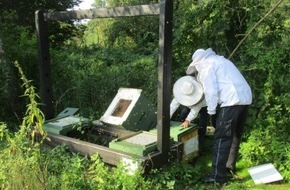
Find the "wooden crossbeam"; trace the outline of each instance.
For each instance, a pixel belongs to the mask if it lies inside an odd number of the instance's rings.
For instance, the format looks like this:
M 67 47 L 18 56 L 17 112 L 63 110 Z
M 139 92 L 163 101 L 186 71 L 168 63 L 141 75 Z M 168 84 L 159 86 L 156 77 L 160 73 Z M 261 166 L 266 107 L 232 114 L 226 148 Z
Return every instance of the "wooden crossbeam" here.
M 159 10 L 160 4 L 153 4 L 151 5 L 145 5 L 131 6 L 125 7 L 103 8 L 97 8 L 86 10 L 81 10 L 61 11 L 48 13 L 44 13 L 44 16 L 46 21 L 65 20 L 76 20 L 85 19 L 104 18 L 123 17 L 134 16 L 155 15 L 159 15 Z

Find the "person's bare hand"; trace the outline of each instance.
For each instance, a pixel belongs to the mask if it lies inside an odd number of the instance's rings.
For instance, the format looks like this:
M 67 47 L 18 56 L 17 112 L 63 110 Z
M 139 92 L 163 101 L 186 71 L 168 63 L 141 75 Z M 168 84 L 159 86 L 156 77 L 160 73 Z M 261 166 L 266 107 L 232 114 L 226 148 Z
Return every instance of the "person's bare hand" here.
M 187 128 L 189 125 L 189 121 L 185 120 L 182 124 L 181 126 L 184 128 Z

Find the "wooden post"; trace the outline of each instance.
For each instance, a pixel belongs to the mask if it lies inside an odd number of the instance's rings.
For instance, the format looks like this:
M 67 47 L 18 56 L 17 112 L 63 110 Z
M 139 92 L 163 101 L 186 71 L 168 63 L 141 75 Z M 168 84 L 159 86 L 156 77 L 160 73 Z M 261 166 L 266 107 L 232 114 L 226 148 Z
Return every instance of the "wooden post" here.
M 171 85 L 172 55 L 172 44 L 173 12 L 173 0 L 164 0 L 160 5 L 160 15 L 159 38 L 159 53 L 158 76 L 158 95 L 157 128 L 158 132 L 157 133 L 157 140 L 158 138 L 157 146 L 159 150 L 162 153 L 165 163 L 168 159 L 168 154 L 170 147 L 170 111 L 171 89 Z
M 51 74 L 50 63 L 49 45 L 48 36 L 48 28 L 47 23 L 44 19 L 44 12 L 39 10 L 35 14 L 36 30 L 38 45 L 39 64 L 40 78 L 40 97 L 43 103 L 42 108 L 41 108 L 44 114 L 46 119 L 49 119 L 54 118 L 54 112 L 52 96 Z

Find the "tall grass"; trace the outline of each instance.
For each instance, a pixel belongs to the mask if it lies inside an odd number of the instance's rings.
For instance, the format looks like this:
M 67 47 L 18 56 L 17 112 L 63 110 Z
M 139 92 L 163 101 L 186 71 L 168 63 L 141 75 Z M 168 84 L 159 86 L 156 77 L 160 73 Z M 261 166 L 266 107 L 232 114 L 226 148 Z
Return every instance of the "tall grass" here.
M 106 190 L 127 190 L 144 189 L 159 190 L 168 189 L 177 190 L 181 189 L 186 190 L 192 190 L 199 189 L 203 190 L 212 189 L 251 189 L 289 189 L 289 184 L 278 184 L 266 187 L 266 185 L 258 186 L 255 185 L 247 172 L 248 165 L 241 166 L 241 171 L 237 173 L 239 180 L 230 181 L 226 186 L 221 187 L 217 184 L 207 185 L 203 184 L 200 179 L 205 173 L 209 171 L 210 155 L 210 150 L 191 164 L 177 163 L 173 163 L 157 170 L 153 170 L 148 176 L 144 176 L 141 169 L 132 174 L 126 172 L 126 167 L 121 164 L 116 167 L 112 168 L 107 167 L 97 154 L 90 157 L 90 158 L 74 154 L 68 151 L 67 147 L 63 145 L 52 148 L 46 146 L 43 140 L 47 137 L 42 129 L 42 125 L 44 121 L 44 115 L 38 107 L 37 101 L 38 97 L 31 83 L 31 81 L 27 80 L 22 70 L 16 62 L 15 65 L 18 69 L 22 80 L 25 92 L 23 97 L 27 98 L 27 110 L 22 122 L 17 132 L 11 132 L 8 127 L 4 122 L 0 122 L 0 189 L 3 190 L 71 190 L 87 190 L 91 189 Z M 40 135 L 41 139 L 36 139 L 36 133 Z M 211 146 L 211 141 L 207 140 L 207 146 Z
M 48 147 L 43 143 L 46 135 L 42 128 L 44 121 L 44 115 L 38 107 L 39 105 L 37 102 L 38 96 L 35 92 L 35 90 L 31 83 L 25 76 L 19 64 L 15 61 L 15 65 L 18 69 L 25 91 L 23 97 L 27 98 L 27 110 L 22 122 L 17 132 L 10 132 L 4 122 L 0 122 L 0 190 L 38 190 L 49 189 L 70 190 L 74 189 L 78 190 L 97 189 L 117 189 L 130 190 L 135 188 L 148 189 L 152 189 L 151 183 L 146 181 L 141 175 L 142 170 L 138 171 L 132 175 L 126 173 L 125 167 L 121 164 L 117 167 L 110 170 L 101 160 L 97 154 L 89 158 L 70 153 L 65 146 L 58 146 L 54 148 Z
M 26 114 L 21 125 L 20 126 L 18 131 L 12 134 L 9 133 L 9 131 L 4 123 L 1 124 L 1 140 L 2 148 L 0 156 L 0 185 L 1 189 L 44 189 L 44 181 L 41 170 L 39 161 L 40 159 L 40 144 L 38 141 L 34 141 L 35 135 L 36 130 L 45 137 L 45 133 L 42 129 L 42 126 L 44 119 L 42 112 L 38 109 L 38 105 L 36 101 L 37 95 L 35 92 L 34 88 L 26 78 L 22 70 L 17 62 L 15 62 L 15 66 L 17 67 L 23 83 L 25 90 L 24 97 L 28 97 L 28 101 Z

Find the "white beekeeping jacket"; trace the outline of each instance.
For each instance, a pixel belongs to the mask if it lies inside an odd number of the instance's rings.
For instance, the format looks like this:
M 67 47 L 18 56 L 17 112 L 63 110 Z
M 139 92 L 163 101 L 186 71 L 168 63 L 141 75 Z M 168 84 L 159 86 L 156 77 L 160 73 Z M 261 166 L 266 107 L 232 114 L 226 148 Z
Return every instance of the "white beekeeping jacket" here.
M 206 103 L 204 98 L 202 101 L 195 105 L 191 106 L 187 106 L 190 110 L 190 111 L 186 119 L 186 120 L 190 122 L 196 118 L 197 117 L 199 112 L 201 108 L 206 106 Z M 170 117 L 171 119 L 173 115 L 180 105 L 181 105 L 174 97 L 172 101 L 171 100 L 170 109 Z
M 252 94 L 251 89 L 247 82 L 240 72 L 232 62 L 222 56 L 216 55 L 214 51 L 213 52 L 211 48 L 204 50 L 204 54 L 200 53 L 199 58 L 197 62 L 192 62 L 189 67 L 194 66 L 198 72 L 198 76 L 197 77 L 203 87 L 208 113 L 211 115 L 216 113 L 216 108 L 218 104 L 222 107 L 228 106 L 239 105 L 250 105 L 252 102 Z

